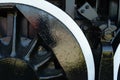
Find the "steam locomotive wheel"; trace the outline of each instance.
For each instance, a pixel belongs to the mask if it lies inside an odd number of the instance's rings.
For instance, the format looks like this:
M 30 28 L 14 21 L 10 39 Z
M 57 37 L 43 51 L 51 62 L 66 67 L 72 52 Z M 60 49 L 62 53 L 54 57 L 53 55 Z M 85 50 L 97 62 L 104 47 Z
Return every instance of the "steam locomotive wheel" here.
M 0 42 L 0 56 L 1 58 L 0 63 L 1 79 L 13 79 L 17 80 L 18 77 L 18 79 L 27 80 L 33 80 L 38 78 L 39 79 L 48 79 L 60 77 L 64 76 L 64 72 L 58 62 L 55 67 L 56 68 L 49 69 L 46 67 L 50 61 L 54 62 L 56 60 L 52 50 L 48 45 L 41 37 L 38 31 L 35 35 L 34 33 L 34 37 L 30 38 L 31 37 L 30 34 L 25 34 L 25 32 L 21 31 L 21 28 L 18 28 L 17 24 L 19 24 L 17 17 L 22 15 L 16 11 L 12 12 L 12 10 L 12 9 L 16 9 L 14 8 L 11 9 L 9 8 L 0 8 L 2 9 L 4 14 L 7 15 L 7 19 L 9 20 L 7 24 L 10 30 L 8 30 L 7 34 L 3 34 L 0 36 L 6 35 L 6 36 L 5 37 L 1 37 Z M 9 9 L 11 10 L 9 13 L 3 10 Z M 28 36 L 30 37 L 24 37 L 21 35 Z M 44 64 L 45 69 L 42 69 L 42 68 Z M 39 70 L 39 66 L 41 69 L 43 70 Z M 2 16 L 2 20 L 3 18 L 5 16 Z M 8 75 L 8 77 L 4 77 L 7 75 Z M 4 27 L 6 26 L 2 26 L 2 28 Z M 6 6 L 1 6 L 4 7 Z M 8 72 L 7 74 L 5 73 Z M 11 22 L 10 20 L 11 18 Z M 40 71 L 40 75 L 39 73 Z M 52 75 L 51 73 L 52 71 Z M 12 23 L 9 23 L 10 22 Z M 11 30 L 13 31 L 10 31 Z M 24 33 L 21 33 L 22 32 Z M 29 76 L 31 77 L 28 77 Z
M 66 15 L 67 18 L 68 16 L 68 20 L 74 24 L 70 25 L 69 22 L 65 22 L 61 20 L 62 18 L 66 19 L 64 17 L 60 18 L 54 12 L 56 11 L 49 10 L 47 5 L 46 7 L 44 3 L 48 4 L 49 5 L 54 7 L 50 7 L 57 10 L 61 12 L 61 10 L 60 10 L 51 4 L 46 1 L 42 0 L 38 1 L 35 0 L 34 4 L 32 5 L 33 0 L 26 2 L 27 0 L 25 2 L 21 0 L 17 2 L 16 0 L 11 0 L 5 1 L 5 2 L 1 0 L 0 3 L 0 56 L 0 79 L 4 80 L 8 79 L 15 80 L 55 80 L 63 79 L 61 80 L 74 80 L 78 79 L 87 80 L 94 80 L 94 63 L 92 53 L 88 43 L 84 35 L 80 29 L 74 22 L 71 18 L 64 13 L 60 14 Z M 74 29 L 73 27 L 72 25 L 74 25 Z M 87 50 L 85 49 L 87 46 Z M 77 36 L 80 35 L 80 37 Z M 72 27 L 67 27 L 70 26 Z

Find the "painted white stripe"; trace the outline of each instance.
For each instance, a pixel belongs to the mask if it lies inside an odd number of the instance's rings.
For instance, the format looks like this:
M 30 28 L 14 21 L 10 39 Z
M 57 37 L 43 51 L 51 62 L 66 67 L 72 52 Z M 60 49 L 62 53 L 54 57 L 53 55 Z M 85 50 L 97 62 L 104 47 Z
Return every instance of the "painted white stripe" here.
M 87 67 L 88 75 L 88 80 L 94 80 L 95 78 L 95 69 L 93 57 L 92 52 L 88 43 L 88 42 L 83 33 L 77 24 L 64 12 L 60 9 L 46 1 L 42 0 L 0 0 L 0 3 L 16 3 L 28 5 L 33 6 L 40 9 L 45 11 L 52 15 L 62 22 L 73 34 L 81 47 L 82 51 L 83 51 L 83 55 L 84 55 Z
M 120 43 L 115 53 L 114 58 L 114 80 L 117 80 L 118 72 L 120 64 Z

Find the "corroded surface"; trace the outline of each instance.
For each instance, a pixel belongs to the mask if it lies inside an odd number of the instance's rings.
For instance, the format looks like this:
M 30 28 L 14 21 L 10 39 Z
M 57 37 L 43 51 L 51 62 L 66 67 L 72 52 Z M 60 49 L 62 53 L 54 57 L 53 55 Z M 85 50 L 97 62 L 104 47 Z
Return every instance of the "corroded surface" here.
M 53 50 L 55 53 L 60 63 L 64 69 L 67 74 L 68 77 L 69 75 L 70 80 L 74 80 L 76 77 L 76 79 L 87 80 L 87 71 L 85 61 L 80 47 L 77 42 L 73 36 L 65 27 L 60 27 L 65 25 L 62 25 L 62 24 L 58 22 L 54 22 L 54 24 L 51 29 L 52 34 L 57 42 L 55 48 L 54 46 Z

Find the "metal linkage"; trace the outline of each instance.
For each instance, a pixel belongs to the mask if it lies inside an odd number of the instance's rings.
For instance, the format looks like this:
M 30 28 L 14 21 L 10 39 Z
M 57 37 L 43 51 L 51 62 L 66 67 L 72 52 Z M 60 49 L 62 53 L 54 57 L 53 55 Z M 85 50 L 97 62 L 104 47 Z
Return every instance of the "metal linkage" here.
M 112 23 L 109 19 L 107 23 L 108 24 L 103 24 L 99 26 L 99 27 L 103 33 L 103 40 L 107 42 L 109 42 L 114 38 L 115 34 L 114 33 L 117 28 L 113 23 L 112 25 Z
M 101 48 L 102 47 L 102 50 L 101 51 L 102 51 L 102 55 L 101 55 L 101 61 L 100 61 L 100 70 L 98 71 L 99 72 L 99 79 L 98 80 L 107 80 L 110 79 L 113 80 L 113 56 L 116 49 L 115 49 L 118 45 L 119 44 L 119 32 L 117 33 L 117 36 L 115 35 L 115 33 L 118 27 L 117 27 L 116 23 L 114 19 L 116 19 L 116 17 L 117 15 L 116 14 L 117 12 L 116 9 L 114 10 L 113 6 L 115 6 L 115 9 L 117 4 L 114 5 L 112 2 L 108 1 L 107 2 L 103 0 L 96 0 L 97 4 L 96 4 L 96 10 L 94 8 L 91 7 L 91 5 L 89 3 L 86 2 L 84 5 L 80 7 L 78 10 L 79 13 L 81 14 L 82 16 L 85 17 L 86 19 L 89 20 L 92 24 L 90 27 L 88 27 L 88 29 L 91 29 L 92 32 L 94 29 L 92 30 L 91 28 L 97 28 L 100 29 L 101 32 L 100 34 L 100 36 L 97 37 L 100 37 L 100 41 L 99 44 L 102 44 Z M 119 12 L 120 12 L 118 8 L 118 17 L 119 17 Z M 103 5 L 101 3 L 104 3 L 104 2 L 107 4 Z M 106 76 L 109 76 L 109 77 L 106 77 Z M 110 9 L 112 7 L 112 9 Z M 114 13 L 113 11 L 115 11 Z M 91 42 L 92 40 L 90 40 Z M 113 40 L 113 42 L 111 42 Z M 117 80 L 116 78 L 115 80 Z M 120 1 L 119 1 L 120 4 Z M 113 6 L 110 6 L 113 5 Z M 97 41 L 97 40 L 94 40 Z M 119 21 L 119 19 L 118 20 Z M 115 38 L 115 37 L 117 37 Z M 114 64 L 114 65 L 116 65 Z M 117 68 L 118 69 L 118 67 Z M 116 74 L 115 75 L 116 76 Z M 112 4 L 111 3 L 112 3 Z M 109 5 L 110 4 L 110 5 Z M 114 22 L 113 22 L 114 21 Z M 92 26 L 92 27 L 91 27 Z M 86 30 L 87 31 L 87 30 Z M 88 30 L 89 31 L 89 30 Z M 119 30 L 120 31 L 120 30 Z M 93 37 L 94 38 L 94 37 Z M 89 38 L 88 38 L 89 39 Z M 114 40 L 113 39 L 114 39 Z M 109 70 L 109 71 L 108 71 Z M 110 76 L 111 75 L 111 76 Z M 110 78 L 111 77 L 111 78 Z
M 101 63 L 100 68 L 100 72 L 99 73 L 100 77 L 99 75 L 99 80 L 105 80 L 110 79 L 108 80 L 113 80 L 113 75 L 112 77 L 113 73 L 113 50 L 112 46 L 110 42 L 105 43 L 107 42 L 103 43 L 102 44 L 102 53 L 101 60 L 100 65 Z M 108 76 L 110 77 L 105 77 Z M 109 66 L 108 67 L 108 65 L 109 65 Z M 109 71 L 108 72 L 108 70 L 109 70 Z

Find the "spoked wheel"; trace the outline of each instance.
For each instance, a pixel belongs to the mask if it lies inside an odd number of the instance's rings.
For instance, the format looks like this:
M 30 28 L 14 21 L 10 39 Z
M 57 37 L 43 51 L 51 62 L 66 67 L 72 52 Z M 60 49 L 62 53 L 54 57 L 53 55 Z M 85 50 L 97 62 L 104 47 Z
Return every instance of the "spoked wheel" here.
M 46 1 L 39 0 L 34 2 L 32 0 L 27 2 L 23 0 L 23 1 L 10 0 L 6 1 L 5 2 L 1 0 L 0 3 L 0 56 L 0 79 L 4 80 L 8 79 L 15 80 L 64 80 L 75 80 L 79 79 L 86 80 L 93 80 L 94 78 L 94 63 L 91 51 L 86 39 L 81 31 L 77 25 L 73 22 L 69 16 L 65 17 L 70 21 L 65 20 L 64 13 L 61 14 L 62 17 L 60 18 L 59 19 L 60 15 L 57 15 L 57 10 L 61 12 L 61 10 L 60 10 L 51 4 Z M 52 10 L 49 10 L 50 5 Z M 64 21 L 60 20 L 64 18 Z M 4 77 L 7 75 L 9 77 Z M 49 5 L 49 6 L 46 6 L 46 4 Z M 73 25 L 68 25 L 71 24 Z M 84 53 L 81 52 L 83 51 Z
M 2 24 L 6 24 L 2 22 L 5 17 L 8 20 L 4 22 L 7 22 L 7 29 L 3 29 L 8 31 L 5 32 L 7 33 L 1 33 L 0 44 L 0 56 L 1 58 L 0 63 L 1 65 L 0 69 L 2 69 L 0 73 L 1 73 L 1 77 L 5 76 L 1 79 L 4 79 L 5 77 L 7 71 L 9 73 L 6 75 L 12 75 L 6 78 L 13 80 L 12 79 L 22 78 L 28 80 L 29 80 L 28 77 L 32 80 L 34 79 L 32 78 L 30 78 L 34 71 L 34 76 L 36 73 L 36 76 L 40 79 L 51 79 L 59 77 L 65 77 L 64 71 L 58 62 L 52 50 L 48 45 L 52 42 L 53 42 L 51 38 L 47 38 L 49 37 L 49 33 L 47 32 L 39 33 L 42 31 L 47 31 L 47 29 L 39 31 L 39 27 L 38 30 L 33 30 L 31 31 L 36 31 L 35 33 L 31 32 L 29 34 L 29 28 L 33 28 L 28 26 L 30 26 L 30 23 L 26 20 L 25 19 L 22 14 L 20 14 L 16 8 L 15 10 L 15 5 L 8 5 L 13 7 L 12 8 L 8 7 L 9 8 L 6 8 L 6 5 L 2 5 L 1 12 L 3 11 L 2 15 L 1 13 L 2 18 L 1 19 L 1 27 L 2 29 L 6 27 Z M 51 39 L 48 41 L 44 40 L 42 40 L 46 38 Z M 11 11 L 6 11 L 6 9 L 7 9 Z M 28 71 L 32 71 L 32 74 Z M 5 74 L 2 74 L 4 70 Z M 45 33 L 45 38 L 43 38 L 44 36 Z M 14 71 L 13 75 L 12 72 L 12 71 Z M 10 68 L 9 70 L 6 68 Z M 22 77 L 19 75 L 23 75 Z M 40 25 L 44 26 L 43 24 Z M 10 30 L 7 30 L 8 28 Z M 51 61 L 51 66 L 50 64 Z M 39 69 L 40 67 L 40 71 Z M 32 68 L 29 68 L 30 67 Z M 51 67 L 53 68 L 50 68 Z M 25 75 L 27 76 L 24 76 Z
M 36 31 L 35 35 L 34 33 L 34 37 L 30 38 L 31 36 L 28 34 L 24 34 L 28 32 L 22 32 L 26 30 L 21 31 L 23 30 L 16 25 L 21 25 L 17 21 L 18 14 L 17 14 L 15 10 L 15 13 L 10 13 L 4 12 L 5 15 L 7 15 L 7 19 L 9 20 L 7 26 L 8 24 L 9 30 L 7 32 L 8 33 L 6 36 L 0 35 L 2 36 L 0 40 L 0 49 L 1 59 L 0 64 L 2 64 L 0 68 L 3 69 L 1 73 L 3 73 L 4 69 L 5 71 L 7 66 L 10 67 L 12 67 L 13 65 L 13 69 L 11 70 L 11 68 L 10 69 L 10 70 L 4 72 L 8 72 L 8 75 L 10 75 L 12 71 L 13 70 L 14 71 L 15 69 L 14 75 L 11 75 L 10 78 L 11 79 L 19 76 L 20 75 L 16 76 L 17 74 L 24 75 L 25 75 L 24 70 L 23 71 L 23 73 L 20 73 L 15 70 L 19 70 L 19 69 L 21 65 L 21 69 L 20 70 L 24 69 L 25 67 L 25 73 L 27 68 L 28 70 L 29 69 L 28 67 L 30 67 L 31 67 L 31 70 L 41 79 L 48 79 L 53 78 L 60 77 L 64 75 L 64 73 L 61 67 L 58 63 L 57 64 L 54 62 L 57 62 L 57 59 L 56 60 L 54 54 L 52 50 L 48 45 L 48 44 L 44 42 L 44 41 L 41 37 L 39 32 Z M 49 68 L 44 66 L 50 65 L 49 64 L 50 60 L 51 61 L 57 65 L 53 66 L 50 67 L 56 67 L 51 69 Z M 43 67 L 43 69 L 41 68 L 42 70 L 39 70 L 39 68 L 39 67 Z M 27 75 L 32 74 L 28 71 L 27 74 Z M 12 29 L 12 34 L 8 34 L 11 32 Z M 11 22 L 9 25 L 10 20 L 11 18 Z M 27 67 L 26 68 L 27 64 L 29 66 Z M 2 28 L 4 27 L 6 26 L 2 26 Z M 23 29 L 25 29 L 24 26 Z M 27 28 L 26 31 L 28 31 Z M 32 77 L 31 80 L 33 80 Z M 40 75 L 39 72 L 39 71 L 40 71 Z M 9 80 L 9 77 L 8 78 Z

